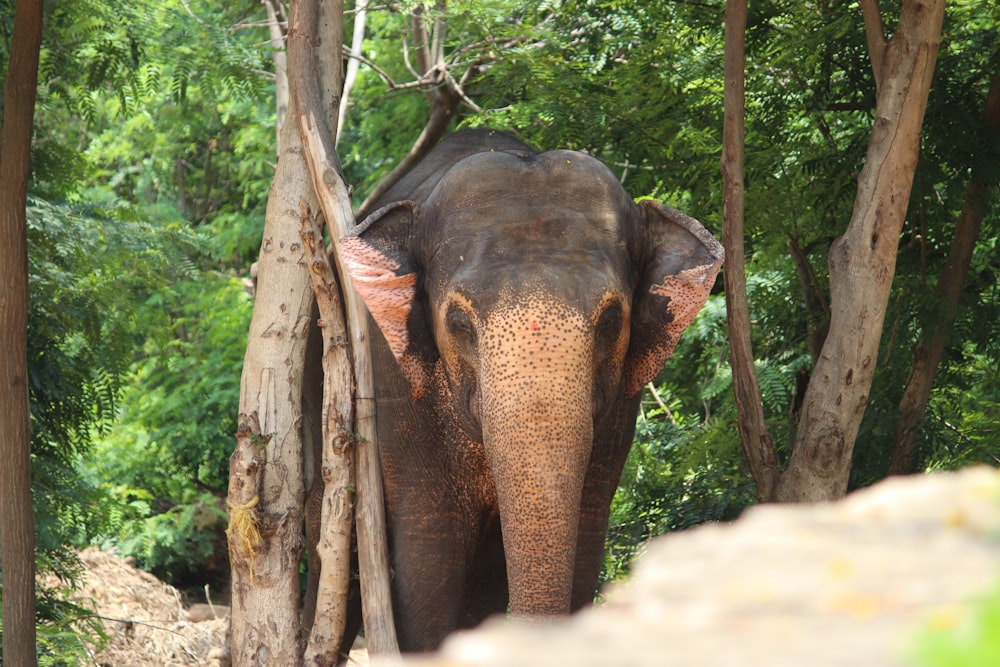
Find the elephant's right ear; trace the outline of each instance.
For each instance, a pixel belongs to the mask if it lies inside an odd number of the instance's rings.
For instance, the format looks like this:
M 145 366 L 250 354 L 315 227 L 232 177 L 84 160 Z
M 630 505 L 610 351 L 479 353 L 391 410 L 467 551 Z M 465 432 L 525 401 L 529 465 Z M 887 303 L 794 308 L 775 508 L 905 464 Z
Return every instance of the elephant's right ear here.
M 411 252 L 411 230 L 418 212 L 415 202 L 405 201 L 388 205 L 372 213 L 339 243 L 342 259 L 355 287 L 381 331 L 409 383 L 414 401 L 427 392 L 438 355 L 431 334 L 422 292 L 419 270 Z
M 626 367 L 626 394 L 632 396 L 661 371 L 684 330 L 707 300 L 724 260 L 724 247 L 699 223 L 684 213 L 647 199 L 638 205 L 643 228 L 644 248 L 640 253 L 643 257 L 640 285 L 633 311 L 633 327 Z

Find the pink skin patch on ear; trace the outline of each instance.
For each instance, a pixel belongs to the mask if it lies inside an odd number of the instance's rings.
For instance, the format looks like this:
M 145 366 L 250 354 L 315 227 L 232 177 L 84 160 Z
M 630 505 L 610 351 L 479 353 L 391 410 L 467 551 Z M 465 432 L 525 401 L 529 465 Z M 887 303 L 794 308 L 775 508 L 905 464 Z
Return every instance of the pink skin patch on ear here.
M 416 287 L 417 277 L 415 273 L 395 275 L 400 266 L 398 262 L 357 237 L 347 237 L 340 242 L 341 255 L 354 285 L 382 332 L 390 348 L 397 360 L 402 360 L 409 342 L 406 324 L 409 316 Z
M 718 266 L 714 264 L 697 267 L 682 271 L 677 275 L 666 276 L 662 284 L 650 285 L 649 293 L 669 298 L 670 302 L 668 308 L 674 318 L 668 327 L 668 338 L 676 340 L 697 314 L 706 301 L 715 281 Z
M 667 275 L 661 284 L 654 284 L 649 287 L 649 293 L 669 299 L 667 309 L 672 318 L 665 331 L 661 343 L 641 358 L 631 360 L 625 395 L 632 396 L 656 376 L 672 353 L 682 333 L 689 325 L 707 300 L 721 265 L 721 261 L 681 271 L 678 275 Z

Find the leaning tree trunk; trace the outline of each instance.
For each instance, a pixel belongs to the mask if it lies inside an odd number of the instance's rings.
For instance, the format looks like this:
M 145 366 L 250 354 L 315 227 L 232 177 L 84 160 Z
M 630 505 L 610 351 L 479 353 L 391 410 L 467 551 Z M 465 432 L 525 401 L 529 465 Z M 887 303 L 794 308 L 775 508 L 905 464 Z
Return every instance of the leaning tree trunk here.
M 299 564 L 303 546 L 302 526 L 304 497 L 301 394 L 306 345 L 311 319 L 313 296 L 300 233 L 300 201 L 316 207 L 308 170 L 303 158 L 294 117 L 288 115 L 281 129 L 281 150 L 268 201 L 262 245 L 258 265 L 256 298 L 242 376 L 237 446 L 231 458 L 228 505 L 230 517 L 229 544 L 232 574 L 232 605 L 231 640 L 233 665 L 239 667 L 262 664 L 291 665 L 300 663 L 303 640 L 299 625 Z
M 996 185 L 995 181 L 987 181 L 983 168 L 978 163 L 973 169 L 948 255 L 937 286 L 938 305 L 937 314 L 929 324 L 917 344 L 913 362 L 900 404 L 900 413 L 894 437 L 889 468 L 889 474 L 904 474 L 912 471 L 913 452 L 934 383 L 934 378 L 956 317 L 965 281 L 990 195 Z M 992 77 L 984 109 L 985 123 L 990 132 L 1000 134 L 1000 74 Z
M 809 384 L 788 469 L 781 476 L 775 498 L 785 501 L 813 501 L 835 498 L 846 494 L 855 439 L 865 410 L 877 362 L 882 326 L 895 268 L 898 240 L 904 221 L 919 150 L 920 131 L 939 44 L 945 0 L 904 0 L 895 35 L 887 41 L 875 0 L 861 0 L 877 90 L 875 119 L 864 166 L 859 178 L 853 214 L 846 233 L 832 245 L 829 258 L 831 317 L 829 332 Z
M 18 0 L 15 7 L 14 26 L 5 90 L 2 135 L 0 139 L 0 332 L 0 407 L 0 555 L 2 559 L 3 627 L 2 660 L 4 664 L 28 667 L 36 665 L 34 527 L 32 508 L 30 465 L 30 427 L 27 365 L 28 275 L 26 201 L 43 12 L 41 0 Z
M 330 232 L 349 334 L 356 387 L 354 399 L 354 429 L 359 447 L 357 462 L 358 491 L 356 525 L 364 620 L 369 649 L 373 654 L 396 655 L 398 647 L 392 613 L 382 485 L 375 420 L 374 380 L 369 345 L 367 310 L 352 285 L 339 259 L 338 242 L 350 231 L 354 221 L 349 197 L 334 147 L 335 128 L 342 77 L 339 55 L 342 47 L 342 1 L 336 0 L 320 3 L 315 0 L 293 0 L 288 48 L 290 89 L 293 109 L 315 190 Z M 328 483 L 325 494 L 337 491 Z M 338 55 L 336 59 L 325 58 L 329 53 Z M 318 617 L 314 627 L 323 621 Z

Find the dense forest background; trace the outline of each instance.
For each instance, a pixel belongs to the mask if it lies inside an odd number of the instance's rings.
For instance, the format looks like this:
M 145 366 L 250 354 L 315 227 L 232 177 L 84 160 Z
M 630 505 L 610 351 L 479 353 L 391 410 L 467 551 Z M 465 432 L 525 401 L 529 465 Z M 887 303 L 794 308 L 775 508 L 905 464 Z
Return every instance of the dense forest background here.
M 68 590 L 74 581 L 74 549 L 93 544 L 115 549 L 176 586 L 226 588 L 225 495 L 253 291 L 252 277 L 274 165 L 280 85 L 265 5 L 253 1 L 71 0 L 48 5 L 41 58 L 28 212 L 30 267 L 29 357 L 34 497 L 40 569 L 57 573 Z M 582 149 L 605 159 L 634 197 L 653 196 L 687 212 L 718 234 L 721 224 L 723 3 L 624 0 L 523 3 L 465 1 L 434 5 L 408 2 L 369 6 L 358 78 L 349 96 L 338 150 L 357 205 L 408 151 L 443 98 L 455 109 L 451 124 L 506 128 L 540 148 Z M 827 252 L 848 222 L 872 121 L 874 89 L 861 12 L 849 3 L 766 0 L 751 3 L 747 39 L 746 246 L 754 348 L 766 417 L 780 455 L 787 458 L 804 390 L 828 320 Z M 992 0 L 951 0 L 947 13 L 875 379 L 855 449 L 851 488 L 869 485 L 888 474 L 903 393 L 922 339 L 943 321 L 939 281 L 972 181 L 983 183 L 983 215 L 973 257 L 908 469 L 913 472 L 1000 461 L 1000 247 L 995 186 L 1000 176 L 1000 122 L 986 113 L 987 96 L 1000 75 L 1000 5 Z M 651 535 L 735 516 L 755 499 L 735 426 L 724 295 L 717 289 L 644 399 L 635 445 L 612 511 L 605 578 L 622 577 L 634 552 Z M 61 602 L 64 589 L 42 590 L 40 641 L 49 656 L 72 656 L 87 611 Z M 413 10 L 430 15 L 446 61 L 430 76 L 414 62 Z M 9 58 L 14 1 L 0 0 L 3 72 Z M 885 2 L 886 16 L 898 16 L 898 3 Z M 358 14 L 348 11 L 347 44 Z

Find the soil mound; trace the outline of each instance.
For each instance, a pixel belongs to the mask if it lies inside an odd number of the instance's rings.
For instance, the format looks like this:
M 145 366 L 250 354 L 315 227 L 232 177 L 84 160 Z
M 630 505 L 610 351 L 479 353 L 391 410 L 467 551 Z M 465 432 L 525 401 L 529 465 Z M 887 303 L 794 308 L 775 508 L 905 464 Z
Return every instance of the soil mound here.
M 148 573 L 136 568 L 128 560 L 91 547 L 80 554 L 84 569 L 84 576 L 77 597 L 100 616 L 110 640 L 106 647 L 94 656 L 94 664 L 104 667 L 229 667 L 226 637 L 229 624 L 228 607 L 216 605 L 200 605 L 186 606 L 179 591 Z

